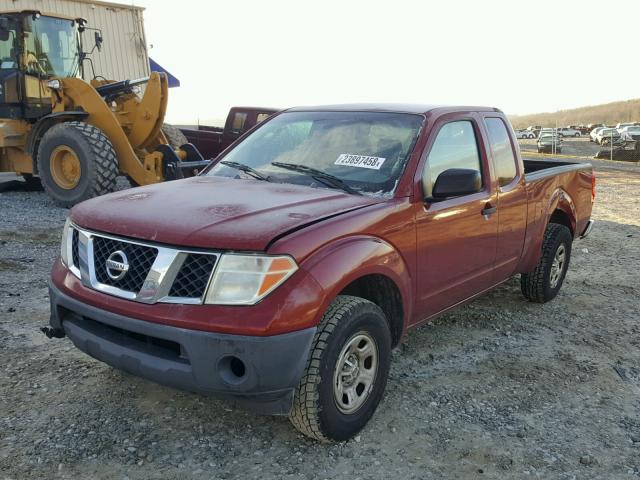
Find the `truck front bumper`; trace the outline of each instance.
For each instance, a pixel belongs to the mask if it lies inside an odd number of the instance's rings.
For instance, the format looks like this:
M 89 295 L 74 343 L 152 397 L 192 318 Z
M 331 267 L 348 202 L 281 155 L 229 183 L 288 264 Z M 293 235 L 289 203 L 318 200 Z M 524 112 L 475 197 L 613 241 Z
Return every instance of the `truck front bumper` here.
M 172 387 L 198 393 L 213 394 L 231 399 L 235 403 L 260 413 L 275 414 L 287 414 L 291 408 L 294 391 L 304 371 L 316 327 L 283 334 L 263 337 L 225 334 L 186 329 L 139 320 L 104 310 L 81 302 L 63 293 L 54 285 L 50 283 L 51 318 L 50 323 L 52 328 L 67 335 L 78 348 L 93 357 L 123 371 Z

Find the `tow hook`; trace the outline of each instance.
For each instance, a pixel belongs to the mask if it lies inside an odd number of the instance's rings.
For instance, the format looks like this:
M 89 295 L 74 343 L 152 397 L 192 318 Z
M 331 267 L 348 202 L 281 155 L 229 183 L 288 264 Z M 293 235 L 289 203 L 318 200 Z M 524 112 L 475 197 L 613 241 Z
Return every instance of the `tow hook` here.
M 39 328 L 41 329 L 39 330 L 44 333 L 48 338 L 63 338 L 65 335 L 64 330 L 57 328 L 52 328 L 47 326 Z

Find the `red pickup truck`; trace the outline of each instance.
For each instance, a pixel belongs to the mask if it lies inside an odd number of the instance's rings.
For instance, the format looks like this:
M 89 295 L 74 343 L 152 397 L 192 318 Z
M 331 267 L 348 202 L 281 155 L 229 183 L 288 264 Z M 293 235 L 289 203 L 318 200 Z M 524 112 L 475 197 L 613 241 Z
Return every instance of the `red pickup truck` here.
M 523 295 L 532 302 L 547 302 L 556 296 L 567 272 L 573 241 L 590 233 L 595 181 L 590 164 L 523 160 L 506 115 L 494 108 L 393 105 L 357 105 L 289 109 L 271 117 L 225 152 L 198 177 L 118 192 L 75 205 L 65 225 L 60 258 L 54 264 L 50 286 L 51 314 L 49 336 L 68 336 L 79 349 L 117 368 L 179 389 L 218 394 L 260 412 L 286 414 L 302 433 L 322 441 L 347 439 L 361 429 L 373 414 L 384 392 L 392 351 L 407 331 L 519 274 Z
M 213 159 L 221 152 L 235 141 L 246 132 L 278 111 L 277 109 L 260 107 L 234 107 L 230 109 L 225 122 L 224 128 L 200 125 L 194 126 L 181 126 L 180 130 L 186 139 L 183 143 L 192 143 L 198 150 L 205 159 Z

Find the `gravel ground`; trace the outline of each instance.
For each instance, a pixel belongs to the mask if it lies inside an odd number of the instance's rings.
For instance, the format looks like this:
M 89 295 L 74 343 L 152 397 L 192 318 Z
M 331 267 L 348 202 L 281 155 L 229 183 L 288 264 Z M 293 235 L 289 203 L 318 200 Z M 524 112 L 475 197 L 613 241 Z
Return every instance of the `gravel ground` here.
M 640 318 L 638 298 L 640 278 L 640 170 L 639 165 L 597 162 L 598 196 L 594 212 L 596 227 L 589 238 L 574 244 L 574 257 L 564 286 L 558 298 L 546 305 L 528 304 L 521 295 L 517 279 L 414 332 L 396 349 L 386 396 L 369 425 L 352 441 L 326 446 L 301 437 L 283 417 L 266 417 L 232 409 L 220 400 L 175 391 L 114 370 L 76 350 L 68 339 L 48 340 L 37 329 L 48 321 L 47 277 L 58 247 L 66 210 L 55 207 L 43 193 L 16 191 L 0 192 L 0 448 L 0 479 L 76 478 L 198 478 L 354 478 L 461 478 L 615 479 L 640 478 Z

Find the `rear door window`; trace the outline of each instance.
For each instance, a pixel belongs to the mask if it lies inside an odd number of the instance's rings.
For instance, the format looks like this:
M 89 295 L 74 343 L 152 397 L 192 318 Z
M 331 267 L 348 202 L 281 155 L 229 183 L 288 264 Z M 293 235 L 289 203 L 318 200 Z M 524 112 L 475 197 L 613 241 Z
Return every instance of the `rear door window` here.
M 247 118 L 247 113 L 243 112 L 236 112 L 233 119 L 232 128 L 233 133 L 240 133 L 243 131 Z
M 264 113 L 258 113 L 256 119 L 256 124 L 258 124 L 262 122 L 268 118 L 273 114 L 270 113 L 266 113 L 262 112 Z
M 498 118 L 486 118 L 485 121 L 489 135 L 490 147 L 492 154 L 497 177 L 500 186 L 508 185 L 517 175 L 516 162 L 516 156 L 511 143 L 507 127 L 502 119 Z

